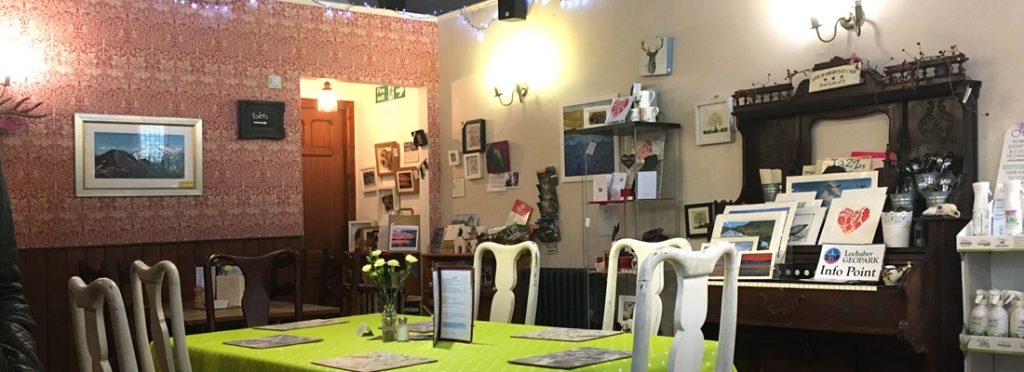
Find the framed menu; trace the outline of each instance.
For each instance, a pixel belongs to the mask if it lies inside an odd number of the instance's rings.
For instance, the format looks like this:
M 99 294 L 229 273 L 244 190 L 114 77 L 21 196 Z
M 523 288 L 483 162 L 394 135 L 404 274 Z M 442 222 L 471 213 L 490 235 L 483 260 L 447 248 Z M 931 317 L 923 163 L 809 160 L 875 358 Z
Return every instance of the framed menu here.
M 439 341 L 450 341 L 472 343 L 474 321 L 473 317 L 474 297 L 473 267 L 438 267 L 433 270 L 434 314 L 434 345 Z

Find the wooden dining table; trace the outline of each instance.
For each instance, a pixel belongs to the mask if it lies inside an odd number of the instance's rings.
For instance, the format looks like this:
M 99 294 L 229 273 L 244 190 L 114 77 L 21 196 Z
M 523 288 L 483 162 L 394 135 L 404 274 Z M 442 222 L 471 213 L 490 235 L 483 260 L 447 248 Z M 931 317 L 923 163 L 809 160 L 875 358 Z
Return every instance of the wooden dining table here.
M 303 304 L 303 313 L 304 319 L 335 317 L 341 314 L 340 308 L 313 304 Z M 294 303 L 285 301 L 270 301 L 270 320 L 278 320 L 292 318 L 294 317 Z M 206 314 L 205 309 L 187 307 L 182 310 L 185 326 L 197 326 L 206 324 Z M 215 310 L 215 317 L 217 322 L 236 322 L 243 321 L 244 317 L 240 306 L 224 308 Z
M 551 327 L 475 321 L 472 343 L 441 342 L 434 346 L 431 340 L 385 343 L 378 338 L 357 335 L 357 330 L 364 324 L 379 336 L 380 314 L 368 314 L 341 318 L 346 323 L 285 331 L 258 330 L 249 328 L 191 335 L 187 337 L 188 350 L 194 371 L 233 371 L 256 372 L 291 371 L 340 371 L 336 369 L 312 364 L 316 361 L 380 351 L 432 359 L 437 362 L 401 368 L 402 371 L 551 371 L 551 369 L 511 364 L 510 360 L 585 347 L 591 347 L 627 351 L 632 351 L 633 334 L 625 333 L 584 342 L 574 342 L 513 338 L 512 336 Z M 225 344 L 225 342 L 249 339 L 280 334 L 317 338 L 323 341 L 266 349 L 253 349 Z M 666 371 L 672 337 L 656 336 L 651 339 L 650 371 Z M 631 357 L 575 369 L 572 371 L 630 371 Z M 717 342 L 705 341 L 702 371 L 713 371 L 716 356 Z M 429 317 L 409 316 L 409 323 L 429 321 Z

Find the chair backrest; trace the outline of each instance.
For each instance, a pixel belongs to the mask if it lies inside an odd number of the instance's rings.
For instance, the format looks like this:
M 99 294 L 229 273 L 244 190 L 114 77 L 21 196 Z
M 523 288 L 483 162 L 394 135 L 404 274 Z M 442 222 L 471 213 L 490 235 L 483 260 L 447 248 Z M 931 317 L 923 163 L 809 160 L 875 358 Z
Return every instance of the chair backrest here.
M 210 289 L 215 280 L 213 271 L 216 263 L 221 262 L 234 265 L 241 269 L 244 279 L 244 292 L 241 303 L 244 318 L 248 327 L 262 326 L 268 324 L 270 316 L 270 294 L 283 294 L 290 291 L 293 296 L 295 320 L 302 320 L 302 257 L 299 252 L 289 249 L 271 252 L 260 256 L 247 257 L 222 254 L 212 254 L 204 265 L 204 273 L 206 286 L 205 295 L 205 305 L 207 316 L 207 323 L 209 331 L 215 331 L 215 325 L 214 293 Z M 276 277 L 277 269 L 294 265 L 293 276 L 293 281 L 284 288 L 277 287 L 269 288 L 272 284 L 272 279 Z
M 680 238 L 675 238 L 660 242 L 644 242 L 632 239 L 621 239 L 613 243 L 608 260 L 608 272 L 602 330 L 613 330 L 617 300 L 618 258 L 624 248 L 629 247 L 633 252 L 639 266 L 651 253 L 660 248 L 668 247 L 686 250 L 691 250 L 691 246 L 687 240 Z M 663 265 L 658 265 L 649 287 L 653 292 L 653 305 L 649 308 L 652 313 L 652 326 L 655 331 L 659 328 L 662 310 L 662 304 L 659 296 L 664 287 L 664 274 Z
M 179 272 L 172 262 L 164 260 L 151 267 L 136 259 L 131 266 L 132 303 L 135 329 L 135 342 L 143 371 L 155 371 L 147 331 L 145 310 L 148 304 L 149 314 L 149 328 L 161 371 L 170 372 L 174 371 L 191 372 L 191 365 L 186 344 Z M 173 336 L 173 351 L 163 304 L 163 282 L 166 277 L 171 317 L 170 325 Z
M 112 325 L 119 370 L 129 372 L 138 371 L 129 328 L 125 306 L 119 289 L 115 282 L 107 278 L 99 278 L 87 285 L 80 277 L 74 276 L 68 280 L 69 302 L 77 355 L 81 371 L 113 371 L 107 343 L 105 322 L 103 312 L 104 307 L 108 307 Z
M 651 254 L 640 266 L 637 285 L 636 324 L 633 345 L 632 371 L 647 371 L 652 332 L 650 327 L 651 315 L 646 309 L 652 305 L 652 296 L 646 287 L 651 285 L 658 265 L 667 262 L 672 265 L 676 273 L 678 282 L 691 278 L 707 277 L 714 269 L 719 258 L 725 259 L 725 273 L 716 365 L 714 369 L 718 372 L 731 371 L 735 345 L 735 336 L 737 320 L 739 258 L 732 243 L 720 242 L 712 245 L 700 252 L 671 249 L 660 249 Z M 674 318 L 675 335 L 671 346 L 668 371 L 699 371 L 701 367 L 704 339 L 700 329 L 706 317 L 697 320 L 684 316 L 682 311 L 676 311 Z M 678 286 L 676 297 L 676 309 L 683 308 L 685 286 Z M 692 301 L 692 297 L 685 298 Z
M 494 283 L 496 290 L 491 305 L 491 311 L 489 321 L 508 323 L 512 320 L 515 302 L 514 290 L 517 283 L 517 263 L 519 256 L 525 253 L 529 254 L 531 267 L 525 316 L 525 324 L 531 325 L 535 324 L 540 265 L 539 247 L 533 242 L 529 241 L 510 246 L 489 242 L 482 243 L 477 246 L 474 256 L 474 319 L 478 318 L 480 298 L 482 260 L 485 252 L 492 252 L 496 262 Z

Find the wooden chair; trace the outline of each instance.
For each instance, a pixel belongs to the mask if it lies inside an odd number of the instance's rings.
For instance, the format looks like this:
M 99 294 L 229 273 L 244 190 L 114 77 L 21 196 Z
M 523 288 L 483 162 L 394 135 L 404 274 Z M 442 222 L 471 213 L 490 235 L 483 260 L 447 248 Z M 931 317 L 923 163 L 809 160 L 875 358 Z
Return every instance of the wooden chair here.
M 492 252 L 496 262 L 494 283 L 496 291 L 492 300 L 489 322 L 511 323 L 515 302 L 514 290 L 517 282 L 517 263 L 519 256 L 527 252 L 530 256 L 531 267 L 525 316 L 525 324 L 535 325 L 540 266 L 539 249 L 535 243 L 528 241 L 510 246 L 489 242 L 481 243 L 477 248 L 474 255 L 474 319 L 478 319 L 480 297 L 482 260 L 485 252 Z
M 191 364 L 186 345 L 180 277 L 177 268 L 172 262 L 164 260 L 151 267 L 136 259 L 131 266 L 131 279 L 136 348 L 144 371 L 155 371 L 147 332 L 145 311 L 147 302 L 150 314 L 149 327 L 161 371 L 191 372 Z M 163 282 L 166 277 L 171 317 L 170 325 L 173 336 L 173 352 L 163 305 Z
M 214 292 L 208 289 L 214 286 L 209 283 L 215 283 L 213 271 L 216 263 L 221 262 L 237 266 L 242 272 L 245 283 L 244 292 L 241 305 L 244 318 L 248 327 L 254 327 L 268 324 L 270 316 L 270 296 L 292 294 L 295 312 L 295 320 L 302 320 L 302 287 L 301 283 L 303 262 L 300 252 L 289 249 L 271 252 L 260 256 L 251 257 L 237 256 L 222 254 L 212 254 L 204 265 L 205 284 L 207 283 L 205 294 L 205 307 L 207 315 L 207 323 L 209 331 L 215 331 L 215 325 Z M 277 277 L 277 269 L 294 265 L 293 282 L 280 286 L 273 286 L 273 279 Z
M 135 372 L 139 370 L 132 344 L 125 306 L 119 289 L 115 282 L 107 278 L 99 278 L 87 285 L 80 277 L 74 276 L 68 280 L 69 300 L 76 352 L 81 371 L 89 372 L 100 371 L 104 372 L 113 371 L 108 346 L 103 311 L 105 305 L 109 310 L 114 336 L 118 371 Z
M 715 372 L 728 372 L 732 370 L 737 322 L 739 257 L 732 243 L 721 242 L 713 244 L 701 252 L 688 251 L 673 249 L 660 249 L 650 254 L 640 266 L 637 285 L 636 322 L 633 345 L 632 371 L 647 371 L 650 347 L 652 315 L 649 309 L 653 304 L 651 291 L 647 287 L 652 285 L 658 266 L 665 262 L 673 266 L 679 283 L 691 278 L 705 278 L 714 270 L 716 263 L 720 258 L 725 260 L 725 273 L 716 365 Z M 670 349 L 668 371 L 697 371 L 701 369 L 704 341 L 703 335 L 700 329 L 706 319 L 706 315 L 698 318 L 686 316 L 684 306 L 684 301 L 687 286 L 678 286 L 676 297 L 676 308 L 684 310 L 675 312 L 674 317 L 675 336 Z
M 676 248 L 687 251 L 692 250 L 688 241 L 681 238 L 675 238 L 661 242 L 644 242 L 632 239 L 621 239 L 613 243 L 608 260 L 608 271 L 602 328 L 604 330 L 613 330 L 617 301 L 618 258 L 620 253 L 624 248 L 629 247 L 633 252 L 636 258 L 638 266 L 644 262 L 648 256 L 656 250 L 665 247 Z M 657 265 L 650 287 L 652 302 L 650 309 L 652 313 L 652 331 L 656 334 L 660 326 L 662 306 L 660 295 L 664 287 L 664 270 L 663 265 Z M 689 279 L 687 283 L 694 281 Z M 701 283 L 697 283 L 698 288 Z

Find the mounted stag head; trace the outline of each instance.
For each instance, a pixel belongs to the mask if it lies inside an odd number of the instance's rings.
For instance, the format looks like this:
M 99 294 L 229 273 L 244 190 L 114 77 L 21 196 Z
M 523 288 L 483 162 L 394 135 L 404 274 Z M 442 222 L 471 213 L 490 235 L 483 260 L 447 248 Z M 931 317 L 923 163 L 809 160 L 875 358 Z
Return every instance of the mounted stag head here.
M 647 54 L 648 58 L 647 69 L 648 73 L 653 74 L 657 71 L 657 63 L 656 59 L 658 55 L 663 48 L 665 44 L 665 39 L 662 37 L 658 37 L 660 43 L 658 47 L 652 51 L 646 45 L 646 41 L 642 41 L 641 45 L 642 47 L 641 49 Z
M 42 102 L 37 102 L 34 104 L 28 104 L 29 96 L 17 99 L 13 94 L 9 93 L 10 79 L 9 77 L 4 80 L 2 87 L 0 91 L 0 118 L 9 117 L 29 119 L 35 119 L 45 117 L 45 114 L 35 112 L 42 104 Z

